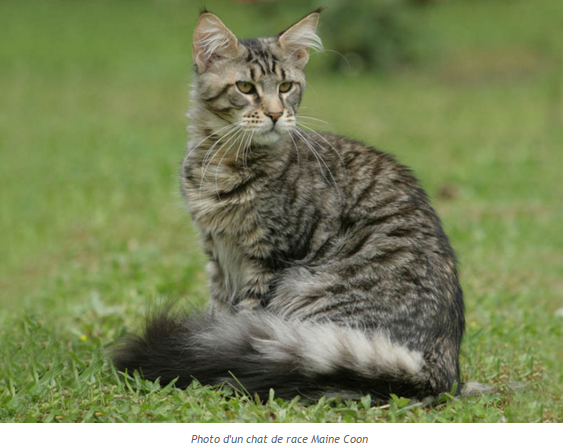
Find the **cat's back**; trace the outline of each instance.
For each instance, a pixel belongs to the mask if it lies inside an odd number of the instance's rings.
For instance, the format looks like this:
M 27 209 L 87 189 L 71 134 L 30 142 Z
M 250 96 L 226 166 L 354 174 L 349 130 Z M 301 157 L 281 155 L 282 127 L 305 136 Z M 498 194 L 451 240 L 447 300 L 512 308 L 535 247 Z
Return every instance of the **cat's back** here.
M 344 213 L 352 214 L 351 218 L 360 217 L 365 213 L 370 214 L 384 208 L 395 208 L 407 214 L 418 213 L 421 219 L 425 215 L 437 225 L 440 224 L 427 195 L 411 170 L 398 162 L 394 156 L 358 141 L 335 134 L 324 132 L 314 132 L 310 133 L 301 133 L 302 139 L 295 141 L 300 150 L 300 154 L 306 154 L 308 162 L 301 171 L 308 171 L 310 180 L 313 185 L 318 178 L 325 184 L 321 188 L 332 187 L 340 197 Z

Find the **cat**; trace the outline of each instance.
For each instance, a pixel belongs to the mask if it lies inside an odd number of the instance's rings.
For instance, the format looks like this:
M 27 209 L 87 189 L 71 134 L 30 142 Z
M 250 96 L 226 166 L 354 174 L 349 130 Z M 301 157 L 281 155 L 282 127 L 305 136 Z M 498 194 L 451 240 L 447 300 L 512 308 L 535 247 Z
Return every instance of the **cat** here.
M 391 394 L 422 400 L 460 389 L 459 352 L 465 325 L 463 295 L 458 278 L 456 257 L 427 196 L 412 173 L 391 156 L 356 141 L 328 133 L 306 132 L 297 127 L 298 111 L 306 85 L 304 71 L 311 50 L 321 50 L 322 44 L 316 32 L 321 10 L 315 10 L 273 38 L 238 39 L 215 14 L 203 11 L 193 33 L 194 78 L 189 116 L 190 139 L 181 170 L 182 192 L 209 259 L 210 309 L 202 314 L 179 314 L 166 310 L 149 318 L 143 334 L 126 339 L 113 358 L 120 371 L 140 371 L 145 378 L 186 387 L 195 379 L 206 385 L 227 384 L 266 400 L 272 388 L 278 397 L 316 399 L 325 395 L 356 399 L 369 394 L 375 402 L 388 400 Z

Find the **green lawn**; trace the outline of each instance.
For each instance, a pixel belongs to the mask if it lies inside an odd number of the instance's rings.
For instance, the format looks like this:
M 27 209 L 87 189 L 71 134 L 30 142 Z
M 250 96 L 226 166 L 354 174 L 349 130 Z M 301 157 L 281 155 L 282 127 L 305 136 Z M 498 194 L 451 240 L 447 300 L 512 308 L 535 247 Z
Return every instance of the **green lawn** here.
M 113 370 L 106 352 L 120 336 L 139 327 L 147 307 L 159 300 L 176 300 L 204 307 L 207 295 L 203 256 L 196 234 L 179 198 L 177 172 L 184 150 L 191 61 L 190 40 L 198 9 L 185 1 L 4 1 L 0 2 L 0 326 L 0 421 L 263 421 L 286 422 L 391 421 L 562 422 L 562 5 L 552 0 L 445 1 L 413 11 L 415 22 L 432 37 L 419 65 L 377 75 L 348 76 L 324 73 L 314 55 L 303 112 L 329 122 L 320 128 L 360 139 L 391 153 L 415 170 L 434 201 L 459 256 L 469 324 L 461 355 L 463 379 L 496 384 L 497 392 L 480 397 L 445 400 L 435 408 L 425 409 L 394 399 L 389 407 L 371 408 L 367 399 L 360 402 L 321 401 L 315 404 L 273 399 L 263 406 L 246 397 L 231 397 L 230 392 L 193 385 L 187 390 L 163 389 L 137 378 L 124 379 Z M 249 5 L 209 0 L 206 5 L 246 37 L 270 28 Z M 285 25 L 272 19 L 273 33 Z

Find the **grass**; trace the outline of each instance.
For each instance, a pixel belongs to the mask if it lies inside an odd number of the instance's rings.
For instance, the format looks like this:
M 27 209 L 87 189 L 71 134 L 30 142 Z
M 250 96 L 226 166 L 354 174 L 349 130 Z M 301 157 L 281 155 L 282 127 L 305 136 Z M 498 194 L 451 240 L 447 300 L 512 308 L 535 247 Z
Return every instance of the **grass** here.
M 561 6 L 550 0 L 443 2 L 414 12 L 418 25 L 433 34 L 432 47 L 419 65 L 386 74 L 351 77 L 324 73 L 313 60 L 303 111 L 332 123 L 326 129 L 363 140 L 391 153 L 415 170 L 433 199 L 460 259 L 468 322 L 461 360 L 463 379 L 496 384 L 496 393 L 458 400 L 447 396 L 439 406 L 423 409 L 397 397 L 386 408 L 371 408 L 367 399 L 355 403 L 324 399 L 315 404 L 273 399 L 263 406 L 251 398 L 195 384 L 183 391 L 116 374 L 106 352 L 120 336 L 139 327 L 146 308 L 155 301 L 173 299 L 204 307 L 207 295 L 203 253 L 178 194 L 177 170 L 184 151 L 188 84 L 190 75 L 190 33 L 198 11 L 185 3 L 171 2 L 31 2 L 5 1 L 0 4 L 0 42 L 0 78 L 0 421 L 31 422 L 65 421 L 336 422 L 414 421 L 447 422 L 562 422 L 562 223 Z M 223 15 L 233 28 L 249 36 L 266 28 L 265 22 L 258 25 L 252 7 L 217 0 L 207 7 Z

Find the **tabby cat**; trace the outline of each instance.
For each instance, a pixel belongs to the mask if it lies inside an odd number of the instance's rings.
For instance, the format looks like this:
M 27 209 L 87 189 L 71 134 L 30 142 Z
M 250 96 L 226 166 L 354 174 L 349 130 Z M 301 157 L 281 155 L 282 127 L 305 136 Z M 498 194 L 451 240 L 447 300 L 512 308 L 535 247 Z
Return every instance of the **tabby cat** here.
M 298 111 L 306 85 L 304 71 L 311 49 L 321 49 L 321 41 L 316 32 L 320 10 L 316 10 L 273 38 L 238 39 L 214 13 L 202 12 L 193 36 L 194 81 L 189 119 L 190 140 L 181 171 L 183 195 L 208 256 L 211 297 L 210 310 L 200 315 L 163 312 L 148 319 L 144 333 L 126 340 L 114 356 L 119 370 L 140 370 L 145 378 L 165 384 L 177 378 L 176 386 L 185 387 L 195 379 L 206 385 L 225 383 L 267 399 L 272 388 L 277 396 L 290 399 L 298 395 L 314 399 L 326 394 L 352 398 L 370 394 L 374 400 L 386 400 L 392 393 L 421 400 L 453 389 L 460 384 L 458 356 L 465 325 L 463 297 L 457 274 L 455 255 L 428 198 L 410 171 L 389 155 L 352 140 L 328 133 L 306 132 L 297 127 Z

